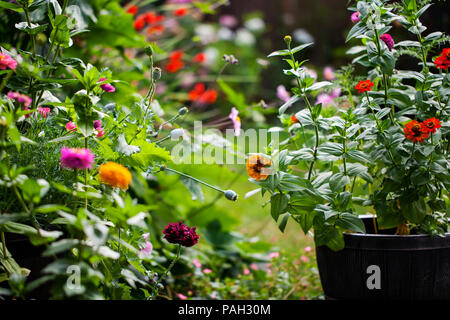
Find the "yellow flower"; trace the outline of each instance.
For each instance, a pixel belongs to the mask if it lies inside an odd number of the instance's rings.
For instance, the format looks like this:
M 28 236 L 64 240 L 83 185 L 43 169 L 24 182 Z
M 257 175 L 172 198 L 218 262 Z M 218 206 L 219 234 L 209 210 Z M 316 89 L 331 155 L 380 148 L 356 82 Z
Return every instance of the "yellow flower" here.
M 119 187 L 124 190 L 127 190 L 130 183 L 132 179 L 132 176 L 129 170 L 125 167 L 117 163 L 112 162 L 108 162 L 103 164 L 99 167 L 99 171 L 100 179 L 103 183 L 107 184 L 113 187 Z

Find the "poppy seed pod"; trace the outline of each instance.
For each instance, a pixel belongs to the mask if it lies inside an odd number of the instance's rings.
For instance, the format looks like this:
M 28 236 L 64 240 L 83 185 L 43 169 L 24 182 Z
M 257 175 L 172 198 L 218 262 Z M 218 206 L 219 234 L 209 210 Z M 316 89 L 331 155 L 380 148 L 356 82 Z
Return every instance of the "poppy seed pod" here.
M 153 50 L 151 46 L 149 45 L 145 47 L 145 54 L 150 57 L 153 55 Z
M 236 192 L 232 190 L 228 190 L 224 191 L 224 194 L 227 199 L 232 201 L 236 201 L 238 198 L 238 196 Z
M 183 136 L 184 132 L 185 131 L 181 128 L 176 128 L 178 129 L 175 129 L 170 132 L 170 136 L 172 140 L 179 140 L 179 138 Z
M 187 107 L 183 107 L 178 110 L 178 114 L 181 116 L 187 113 L 188 112 L 188 108 Z
M 161 69 L 157 67 L 156 66 L 153 70 L 153 75 L 152 75 L 154 80 L 156 81 L 160 79 L 161 79 L 162 73 Z

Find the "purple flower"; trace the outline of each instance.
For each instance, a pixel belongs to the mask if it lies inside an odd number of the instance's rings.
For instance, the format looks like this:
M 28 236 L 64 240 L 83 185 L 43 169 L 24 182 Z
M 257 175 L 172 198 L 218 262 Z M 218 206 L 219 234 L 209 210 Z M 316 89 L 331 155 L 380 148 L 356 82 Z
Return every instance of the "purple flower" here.
M 238 116 L 239 112 L 234 106 L 229 116 L 230 119 L 232 120 L 234 127 L 235 136 L 239 136 L 240 135 L 241 125 L 240 117 Z
M 335 98 L 339 97 L 341 90 L 340 88 L 336 88 L 330 93 L 332 94 L 323 93 L 318 95 L 315 103 L 316 105 L 321 103 L 324 106 L 333 103 Z
M 102 89 L 107 92 L 115 92 L 115 87 L 108 83 L 105 83 L 100 85 L 101 89 Z M 99 81 L 100 82 L 106 81 L 108 79 L 104 78 L 100 78 Z
M 73 169 L 92 169 L 94 162 L 95 155 L 88 149 L 75 148 L 71 148 L 63 147 L 61 150 L 61 155 L 60 159 L 62 168 Z
M 0 53 L 0 70 L 4 70 L 8 68 L 15 70 L 17 65 L 17 61 L 12 58 L 8 55 L 6 54 Z
M 181 222 L 177 223 L 169 223 L 163 232 L 165 236 L 164 237 L 167 241 L 174 244 L 178 244 L 187 247 L 191 247 L 198 243 L 199 237 L 196 233 L 196 227 L 192 228 L 192 229 L 188 226 Z
M 97 130 L 101 129 L 102 125 L 100 120 L 95 120 L 93 124 L 94 125 L 94 129 Z
M 277 88 L 277 97 L 285 103 L 289 101 L 291 97 L 287 90 L 286 89 L 283 85 L 279 85 Z
M 19 103 L 25 105 L 23 106 L 28 107 L 31 105 L 32 101 L 33 100 L 29 97 L 23 94 L 17 93 L 19 92 L 14 92 L 10 91 L 8 94 L 8 98 L 14 100 Z
M 394 46 L 395 43 L 391 35 L 385 33 L 380 36 L 380 40 L 382 40 L 386 45 L 390 51 L 391 51 Z
M 355 12 L 351 15 L 351 19 L 352 23 L 356 23 L 360 21 L 359 17 L 360 13 L 358 10 L 357 12 Z

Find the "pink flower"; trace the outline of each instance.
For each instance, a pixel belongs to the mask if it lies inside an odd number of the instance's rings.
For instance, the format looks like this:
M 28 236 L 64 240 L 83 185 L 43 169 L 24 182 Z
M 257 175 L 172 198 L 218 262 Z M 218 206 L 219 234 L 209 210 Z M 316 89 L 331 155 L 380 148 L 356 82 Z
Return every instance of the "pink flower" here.
M 308 253 L 312 252 L 312 248 L 310 246 L 306 246 L 304 249 L 305 252 Z
M 332 94 L 323 93 L 318 95 L 315 103 L 316 105 L 320 103 L 324 106 L 328 105 L 333 103 L 335 98 L 339 97 L 341 90 L 340 88 L 336 88 L 330 93 Z
M 391 51 L 394 46 L 395 43 L 391 35 L 390 35 L 386 33 L 380 36 L 380 40 L 382 40 L 386 45 L 390 51 Z
M 332 68 L 328 66 L 326 67 L 325 67 L 323 71 L 323 75 L 326 80 L 330 81 L 335 79 L 335 74 L 333 68 Z
M 66 131 L 71 131 L 76 130 L 77 127 L 76 126 L 72 121 L 70 121 L 66 124 L 65 129 L 66 127 Z
M 283 85 L 279 85 L 277 88 L 277 97 L 285 103 L 289 101 L 291 97 L 287 90 L 286 89 Z
M 250 264 L 250 268 L 253 270 L 258 270 L 259 269 L 257 265 L 255 263 L 251 263 L 253 264 Z
M 72 169 L 92 169 L 94 162 L 95 155 L 88 149 L 75 148 L 71 148 L 63 147 L 61 150 L 61 155 L 60 160 L 63 168 Z
M 108 83 L 105 83 L 100 85 L 101 89 L 102 89 L 107 92 L 115 92 L 115 87 Z M 100 82 L 106 81 L 108 79 L 104 78 L 100 78 L 99 81 Z
M 4 70 L 8 68 L 15 70 L 17 65 L 17 61 L 12 58 L 8 55 L 6 54 L 0 53 L 0 70 Z
M 269 254 L 269 258 L 273 259 L 278 258 L 280 254 L 278 253 L 280 252 L 272 252 Z
M 100 120 L 96 120 L 93 122 L 94 128 L 94 129 L 99 130 L 97 129 L 101 129 L 102 125 Z
M 234 127 L 235 136 L 239 136 L 240 135 L 241 125 L 240 117 L 237 115 L 239 114 L 238 110 L 234 107 L 233 107 L 231 112 L 229 116 L 230 119 L 232 120 Z
M 187 296 L 184 295 L 180 293 L 177 294 L 177 295 L 179 299 L 183 300 L 187 300 Z
M 245 268 L 243 272 L 245 276 L 246 275 L 249 275 L 250 274 L 250 270 L 247 268 Z
M 105 131 L 104 130 L 100 130 L 98 131 L 96 136 L 98 137 L 96 138 L 100 138 L 104 135 Z
M 149 240 L 149 233 L 146 233 L 142 235 L 145 240 L 145 247 L 141 249 L 139 249 L 139 255 L 141 258 L 150 257 L 152 252 L 153 247 L 150 241 Z
M 205 274 L 209 274 L 213 272 L 212 271 L 211 269 L 204 268 L 206 269 L 203 269 L 203 273 Z
M 202 266 L 201 262 L 197 259 L 195 259 L 192 261 L 193 263 L 196 268 L 201 268 Z
M 212 293 L 211 296 L 212 299 L 217 299 L 217 295 L 214 293 Z
M 23 94 L 21 94 L 17 92 L 11 92 L 11 90 L 8 94 L 8 98 L 14 100 L 19 103 L 25 105 L 23 106 L 28 107 L 31 105 L 32 101 L 33 100 L 29 97 Z
M 300 257 L 300 259 L 301 261 L 307 263 L 311 260 L 307 257 L 308 256 L 303 255 Z
M 235 27 L 238 23 L 238 21 L 236 17 L 232 15 L 227 14 L 225 15 L 220 16 L 219 21 L 219 23 L 223 26 L 230 28 L 231 28 Z
M 359 17 L 360 13 L 358 10 L 357 12 L 355 12 L 351 15 L 351 19 L 352 23 L 356 23 L 360 21 Z
M 47 118 L 50 113 L 50 108 L 44 107 L 39 107 L 37 111 L 40 113 L 43 118 Z

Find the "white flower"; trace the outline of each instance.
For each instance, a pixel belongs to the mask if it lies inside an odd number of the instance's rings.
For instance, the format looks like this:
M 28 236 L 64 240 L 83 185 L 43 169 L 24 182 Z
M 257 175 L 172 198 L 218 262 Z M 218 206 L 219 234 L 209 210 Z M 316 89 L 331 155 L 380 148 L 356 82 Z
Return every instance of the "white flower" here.
M 203 52 L 205 55 L 206 59 L 204 63 L 205 65 L 210 66 L 214 65 L 219 57 L 219 52 L 216 48 L 210 47 L 212 48 L 208 48 Z
M 236 43 L 239 45 L 246 46 L 250 46 L 255 44 L 256 40 L 254 36 L 248 29 L 242 28 L 238 30 L 237 29 L 236 39 Z
M 265 28 L 265 24 L 263 20 L 260 18 L 256 17 L 248 20 L 244 23 L 245 27 L 252 31 L 261 31 Z
M 307 43 L 314 42 L 314 40 L 313 36 L 304 29 L 297 29 L 293 32 L 293 36 L 296 41 L 303 43 Z
M 225 27 L 221 27 L 218 31 L 218 36 L 221 40 L 225 40 L 226 41 L 231 40 L 234 38 L 235 34 L 231 29 Z
M 179 140 L 184 134 L 184 130 L 181 128 L 176 128 L 178 129 L 174 129 L 170 132 L 170 136 L 172 140 Z
M 212 25 L 204 24 L 200 24 L 195 28 L 195 32 L 196 34 L 200 39 L 203 44 L 213 42 L 217 40 L 217 34 L 213 26 Z

